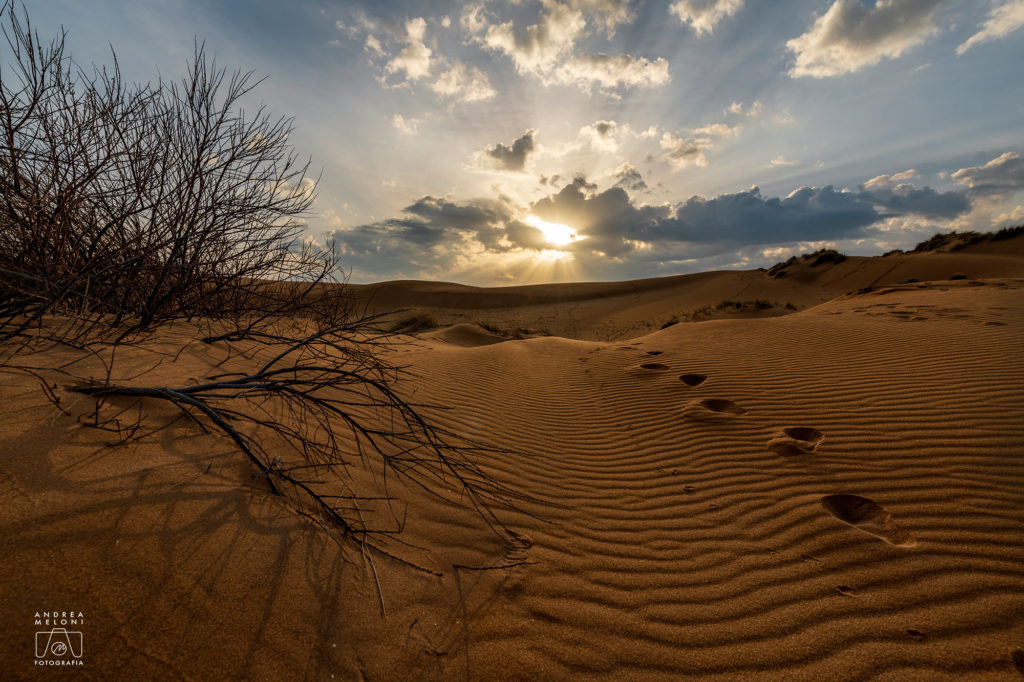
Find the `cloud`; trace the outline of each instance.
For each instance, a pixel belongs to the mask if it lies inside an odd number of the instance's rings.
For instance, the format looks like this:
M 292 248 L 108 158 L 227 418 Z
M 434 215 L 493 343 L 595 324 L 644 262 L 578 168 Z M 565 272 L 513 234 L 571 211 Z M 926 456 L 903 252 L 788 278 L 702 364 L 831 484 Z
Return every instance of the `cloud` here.
M 472 36 L 480 34 L 486 30 L 488 24 L 483 14 L 485 5 L 481 2 L 468 5 L 464 7 L 460 16 L 460 25 L 465 33 Z
M 665 150 L 664 159 L 676 169 L 692 166 L 702 167 L 707 165 L 707 159 L 704 151 L 707 147 L 706 143 L 690 138 L 684 137 L 675 132 L 665 132 L 660 141 L 661 148 Z
M 614 35 L 616 27 L 620 24 L 631 23 L 636 17 L 630 7 L 631 0 L 569 0 L 569 6 L 581 11 L 587 16 L 591 17 L 610 38 Z
M 409 119 L 405 119 L 401 114 L 394 114 L 392 118 L 392 126 L 402 133 L 410 135 L 416 133 L 420 120 L 415 118 Z
M 742 131 L 742 126 L 737 125 L 732 126 L 722 123 L 713 123 L 693 130 L 691 134 L 709 138 L 716 137 L 731 137 L 736 136 Z
M 405 25 L 406 31 L 406 47 L 396 56 L 389 61 L 385 67 L 385 73 L 390 74 L 404 72 L 406 80 L 416 80 L 428 76 L 431 69 L 431 59 L 432 51 L 423 42 L 427 22 L 422 18 L 415 18 L 407 21 Z
M 937 10 L 949 0 L 878 0 L 872 5 L 866 5 L 860 0 L 836 0 L 824 14 L 816 19 L 811 28 L 804 34 L 787 42 L 787 48 L 795 54 L 796 59 L 789 76 L 822 78 L 850 73 L 878 63 L 884 58 L 895 59 L 937 32 L 934 20 Z
M 956 52 L 959 56 L 976 45 L 1005 37 L 1022 26 L 1024 26 L 1024 0 L 1009 0 L 1001 5 L 995 6 L 990 12 L 987 19 L 980 29 L 957 48 Z
M 862 197 L 890 213 L 911 214 L 934 219 L 944 218 L 951 219 L 966 213 L 971 210 L 971 203 L 965 191 L 952 191 L 940 193 L 930 187 L 918 188 L 908 181 L 916 177 L 918 173 L 914 168 L 899 173 L 879 175 L 863 183 L 860 187 Z
M 890 213 L 912 214 L 934 219 L 951 219 L 964 214 L 971 210 L 971 203 L 965 191 L 952 191 L 940 193 L 929 187 L 917 188 L 907 182 L 893 187 L 877 188 L 860 192 L 863 198 Z
M 369 52 L 373 52 L 378 56 L 385 56 L 385 52 L 379 40 L 373 34 L 368 34 L 365 43 L 364 49 Z
M 502 170 L 515 171 L 523 171 L 530 155 L 536 150 L 535 137 L 536 129 L 529 129 L 509 146 L 499 143 L 482 151 L 483 157 L 492 165 Z
M 492 88 L 486 74 L 476 67 L 468 67 L 460 62 L 456 62 L 441 74 L 431 87 L 438 94 L 455 98 L 463 102 L 470 102 L 484 100 L 494 97 L 496 93 Z
M 750 117 L 755 117 L 760 115 L 763 111 L 763 104 L 759 101 L 755 101 L 745 109 L 742 103 L 738 102 L 733 102 L 723 113 L 723 115 L 730 115 L 728 114 Z
M 1015 152 L 1007 152 L 981 166 L 970 167 L 959 169 L 950 176 L 957 182 L 967 186 L 973 194 L 1002 194 L 1024 189 L 1024 159 Z
M 674 14 L 685 24 L 689 24 L 694 31 L 699 35 L 712 32 L 715 25 L 726 17 L 736 14 L 743 5 L 743 0 L 679 0 L 670 6 L 669 11 Z
M 579 137 L 593 148 L 598 150 L 612 152 L 616 151 L 619 146 L 618 134 L 628 128 L 624 126 L 620 126 L 613 120 L 600 120 L 582 127 L 579 132 Z
M 869 190 L 880 189 L 890 189 L 902 182 L 913 179 L 917 176 L 917 170 L 910 169 L 899 173 L 879 175 L 863 183 L 862 187 Z
M 617 88 L 652 87 L 669 83 L 668 61 L 663 58 L 652 59 L 626 54 L 576 54 L 576 43 L 587 34 L 587 16 L 596 21 L 610 34 L 616 24 L 632 19 L 629 3 L 621 0 L 568 0 L 565 4 L 547 0 L 536 23 L 519 29 L 514 22 L 489 23 L 481 5 L 473 5 L 464 10 L 462 23 L 470 38 L 487 48 L 510 57 L 518 73 L 535 76 L 545 84 L 574 84 L 586 91 L 596 84 L 607 92 Z
M 619 87 L 652 87 L 667 84 L 670 80 L 667 60 L 659 57 L 653 60 L 626 54 L 612 55 L 594 54 L 571 58 L 547 76 L 551 81 L 565 84 L 574 83 L 586 90 L 594 81 L 607 91 Z
M 583 35 L 586 23 L 582 13 L 565 5 L 556 4 L 548 6 L 548 11 L 542 14 L 538 23 L 529 26 L 524 30 L 517 30 L 512 21 L 488 26 L 482 43 L 489 48 L 504 53 L 511 58 L 519 72 L 543 74 L 553 71 L 562 59 L 571 52 L 578 38 Z
M 801 162 L 796 160 L 789 160 L 785 159 L 783 155 L 779 155 L 779 156 L 769 162 L 768 165 L 770 167 L 787 167 L 800 165 Z
M 615 187 L 619 187 L 629 191 L 636 192 L 646 190 L 648 187 L 641 174 L 627 161 L 613 171 L 613 176 L 616 180 Z
M 998 215 L 992 218 L 991 223 L 993 227 L 1004 225 L 1017 225 L 1024 224 L 1024 206 L 1018 205 L 1011 210 Z

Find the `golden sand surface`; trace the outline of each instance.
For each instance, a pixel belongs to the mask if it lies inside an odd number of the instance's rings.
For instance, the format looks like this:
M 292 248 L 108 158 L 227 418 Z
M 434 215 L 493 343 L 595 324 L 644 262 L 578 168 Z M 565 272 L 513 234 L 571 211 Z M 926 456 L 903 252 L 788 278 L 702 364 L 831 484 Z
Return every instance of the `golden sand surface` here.
M 268 490 L 230 441 L 177 416 L 171 406 L 145 403 L 148 421 L 173 424 L 147 438 L 120 445 L 112 434 L 85 427 L 94 403 L 54 380 L 65 415 L 48 403 L 36 378 L 9 370 L 0 373 L 0 678 L 51 679 L 62 672 L 35 664 L 36 612 L 82 613 L 83 665 L 73 673 L 87 679 L 529 679 L 677 680 L 1020 679 L 1024 659 L 1024 257 L 1006 249 L 854 259 L 771 278 L 763 272 L 707 273 L 659 281 L 486 290 L 420 283 L 375 285 L 374 306 L 417 306 L 427 301 L 445 324 L 387 352 L 410 371 L 394 387 L 434 422 L 461 435 L 507 448 L 477 462 L 495 479 L 527 495 L 517 511 L 497 511 L 514 535 L 502 538 L 469 509 L 393 480 L 393 501 L 380 518 L 402 518 L 405 532 L 387 547 L 402 562 L 336 539 Z M 182 384 L 220 372 L 243 371 L 252 361 L 197 342 L 181 325 L 119 352 L 119 376 L 152 385 Z M 664 322 L 720 300 L 778 300 L 783 310 L 719 312 L 701 321 Z M 514 339 L 493 330 L 521 326 L 551 333 Z M 52 367 L 69 350 L 24 360 Z

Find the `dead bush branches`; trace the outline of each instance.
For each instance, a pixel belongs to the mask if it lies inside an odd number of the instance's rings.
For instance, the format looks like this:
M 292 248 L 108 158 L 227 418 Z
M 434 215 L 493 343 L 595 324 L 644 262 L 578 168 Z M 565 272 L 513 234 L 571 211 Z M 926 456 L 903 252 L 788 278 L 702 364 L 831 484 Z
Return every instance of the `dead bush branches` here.
M 472 508 L 503 538 L 509 533 L 495 513 L 495 508 L 515 508 L 523 496 L 492 478 L 473 460 L 482 455 L 499 456 L 510 451 L 477 443 L 428 422 L 420 413 L 423 406 L 408 402 L 395 392 L 391 383 L 404 369 L 381 360 L 380 345 L 388 339 L 366 335 L 368 329 L 357 324 L 320 331 L 298 339 L 262 331 L 249 333 L 248 340 L 257 346 L 262 360 L 252 373 L 215 375 L 196 385 L 160 386 L 77 384 L 69 390 L 98 398 L 128 398 L 167 401 L 204 429 L 228 437 L 259 471 L 274 492 L 314 509 L 321 520 L 352 536 L 397 535 L 402 523 L 390 528 L 371 527 L 364 521 L 360 500 L 391 500 L 386 480 L 389 474 L 432 494 Z M 351 488 L 338 495 L 324 493 L 316 478 L 331 471 L 345 476 L 344 468 L 360 463 L 369 468 L 383 465 L 378 494 L 368 496 Z

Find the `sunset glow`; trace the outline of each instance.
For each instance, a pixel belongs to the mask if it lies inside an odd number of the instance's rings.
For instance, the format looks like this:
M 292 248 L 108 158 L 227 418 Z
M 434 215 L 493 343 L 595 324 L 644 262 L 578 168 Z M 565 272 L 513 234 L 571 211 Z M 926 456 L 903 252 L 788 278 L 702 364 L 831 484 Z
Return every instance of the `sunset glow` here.
M 607 281 L 720 269 L 767 267 L 813 246 L 861 256 L 908 248 L 939 231 L 989 230 L 1024 223 L 1024 81 L 1017 73 L 1024 47 L 1024 0 L 784 0 L 558 0 L 395 2 L 297 0 L 291 3 L 206 2 L 156 3 L 56 0 L 34 3 L 33 29 L 52 36 L 66 26 L 77 64 L 107 64 L 113 45 L 125 79 L 142 83 L 183 71 L 197 39 L 224 66 L 266 78 L 243 106 L 265 105 L 272 116 L 295 117 L 290 143 L 309 166 L 318 197 L 305 223 L 310 240 L 336 243 L 352 283 L 421 278 L 493 286 L 542 276 L 531 264 L 551 261 L 545 250 L 572 256 L 573 277 Z
M 535 216 L 531 215 L 526 218 L 524 222 L 540 230 L 548 243 L 557 246 L 565 246 L 581 238 L 570 226 L 562 224 L 545 221 Z

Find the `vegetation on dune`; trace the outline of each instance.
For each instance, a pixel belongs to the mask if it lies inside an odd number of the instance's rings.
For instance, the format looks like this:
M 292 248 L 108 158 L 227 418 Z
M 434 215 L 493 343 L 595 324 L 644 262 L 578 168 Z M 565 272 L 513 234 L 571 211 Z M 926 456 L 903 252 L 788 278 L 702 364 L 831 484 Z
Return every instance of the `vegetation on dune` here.
M 913 253 L 942 252 L 954 252 L 976 244 L 1012 239 L 1024 233 L 1024 225 L 1012 227 L 1006 227 L 994 232 L 982 233 L 971 231 L 959 232 L 955 231 L 939 233 L 919 243 L 909 252 L 899 249 L 894 249 L 884 253 L 883 257 Z M 814 267 L 826 264 L 837 264 L 846 260 L 847 256 L 832 249 L 822 249 L 815 252 L 794 256 L 783 262 L 777 263 L 766 271 L 767 276 L 780 279 L 790 273 L 790 268 L 800 265 Z
M 945 251 L 954 252 L 976 244 L 988 242 L 1001 241 L 1014 238 L 1024 233 L 1024 225 L 1011 227 L 1006 227 L 994 232 L 981 233 L 974 231 L 967 231 L 961 232 L 953 231 L 934 235 L 928 239 L 917 244 L 909 253 L 941 252 Z M 888 253 L 905 253 L 897 249 Z
M 410 334 L 421 331 L 433 329 L 439 326 L 437 321 L 433 315 L 428 311 L 421 309 L 416 309 L 395 322 L 391 329 L 394 332 L 399 333 Z
M 847 256 L 832 249 L 821 249 L 812 253 L 794 256 L 783 262 L 777 263 L 767 270 L 767 276 L 775 278 L 781 278 L 788 274 L 787 268 L 805 263 L 811 267 L 815 267 L 826 264 L 837 264 L 846 260 Z
M 31 28 L 27 14 L 6 1 L 0 8 L 7 51 L 0 69 L 0 366 L 35 374 L 53 403 L 62 410 L 52 370 L 25 361 L 33 352 L 59 346 L 105 364 L 105 377 L 78 375 L 73 362 L 59 370 L 67 389 L 96 399 L 89 426 L 116 433 L 122 443 L 142 438 L 169 425 L 154 424 L 146 405 L 170 401 L 190 423 L 227 438 L 253 463 L 272 491 L 287 498 L 318 523 L 369 544 L 402 529 L 399 520 L 386 529 L 364 522 L 365 504 L 390 504 L 385 481 L 377 491 L 358 490 L 345 473 L 352 464 L 375 465 L 415 486 L 474 508 L 501 536 L 514 538 L 493 513 L 494 506 L 511 506 L 516 494 L 493 480 L 474 463 L 474 456 L 507 452 L 470 441 L 429 422 L 393 388 L 403 369 L 385 359 L 391 338 L 374 319 L 359 318 L 337 277 L 337 257 L 331 245 L 319 246 L 303 237 L 304 218 L 313 203 L 317 181 L 287 142 L 293 121 L 272 116 L 263 107 L 244 111 L 240 101 L 260 83 L 252 74 L 221 69 L 199 43 L 183 80 L 140 85 L 124 83 L 117 67 L 80 69 L 65 52 L 64 34 L 45 44 Z M 164 325 L 188 320 L 206 330 L 203 341 L 252 371 L 181 380 L 172 386 L 146 385 L 146 374 L 120 381 L 115 349 Z

